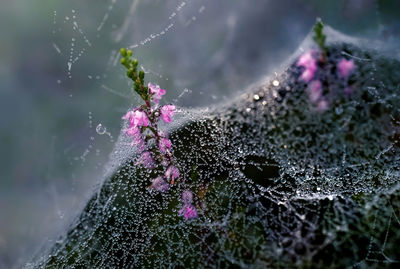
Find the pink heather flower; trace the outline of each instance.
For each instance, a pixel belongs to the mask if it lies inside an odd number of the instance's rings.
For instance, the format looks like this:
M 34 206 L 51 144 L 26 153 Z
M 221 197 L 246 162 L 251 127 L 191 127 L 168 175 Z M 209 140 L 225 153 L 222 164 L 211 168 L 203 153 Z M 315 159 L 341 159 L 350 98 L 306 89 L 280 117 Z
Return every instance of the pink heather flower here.
M 350 97 L 352 95 L 354 91 L 353 87 L 348 86 L 348 88 L 347 86 L 344 90 L 345 95 L 348 97 Z
M 305 82 L 307 83 L 313 79 L 316 69 L 312 68 L 308 68 L 304 70 L 300 78 L 301 79 Z
M 182 199 L 185 205 L 187 204 L 191 204 L 193 200 L 193 193 L 191 191 L 187 190 L 185 190 L 182 194 Z
M 317 71 L 317 66 L 316 61 L 313 56 L 313 51 L 307 51 L 299 57 L 299 58 L 296 65 L 304 67 L 303 73 L 302 74 L 300 78 L 301 79 L 305 82 L 307 83 L 312 80 L 312 79 L 314 76 L 316 69 Z
M 329 108 L 329 104 L 328 103 L 326 100 L 322 100 L 318 102 L 317 106 L 317 110 L 321 112 L 325 111 Z
M 159 102 L 159 101 L 166 92 L 166 90 L 162 89 L 161 89 L 159 85 L 155 85 L 151 83 L 148 83 L 148 87 L 151 94 L 153 94 L 153 96 L 152 97 L 154 102 L 158 104 Z
M 126 135 L 133 137 L 133 142 L 132 140 L 131 146 L 137 146 L 140 152 L 142 152 L 145 148 L 145 143 L 140 132 L 140 129 L 136 126 L 132 126 L 126 130 Z
M 158 130 L 157 134 L 159 135 L 157 136 L 164 137 L 165 137 L 165 133 L 161 130 Z
M 161 162 L 162 166 L 166 167 L 167 166 L 169 165 L 169 161 L 165 159 L 164 158 Z
M 312 54 L 314 53 L 312 52 L 314 51 L 310 50 L 308 51 L 307 51 L 300 56 L 297 62 L 297 66 L 301 66 L 306 67 L 312 65 L 315 61 Z
M 182 209 L 179 210 L 179 215 L 184 216 L 186 220 L 193 218 L 197 218 L 198 216 L 198 215 L 195 208 L 192 204 L 185 204 Z
M 133 121 L 130 123 L 134 126 L 148 126 L 149 124 L 148 118 L 145 112 L 137 110 L 136 112 L 135 110 L 135 116 L 134 114 Z
M 161 111 L 161 118 L 165 121 L 163 122 L 170 123 L 171 121 L 171 117 L 174 115 L 176 107 L 173 105 L 166 105 L 162 107 L 161 108 L 160 113 Z
M 171 141 L 167 138 L 161 138 L 159 141 L 159 148 L 161 152 L 165 154 L 168 150 L 169 149 L 170 149 L 172 145 Z
M 343 58 L 342 58 L 337 65 L 337 67 L 339 74 L 342 78 L 347 79 L 348 77 L 355 68 L 355 65 L 353 60 L 347 60 Z
M 142 154 L 138 161 L 138 164 L 142 164 L 145 168 L 150 169 L 154 168 L 155 163 L 151 153 L 147 151 L 143 153 Z
M 137 126 L 133 126 L 131 127 L 126 130 L 126 134 L 129 136 L 136 137 L 136 136 L 140 136 L 140 130 Z
M 321 97 L 322 95 L 322 85 L 321 81 L 317 80 L 313 81 L 312 81 L 309 86 L 307 91 L 309 96 L 310 101 L 313 103 L 317 102 Z
M 179 171 L 175 166 L 171 165 L 172 166 L 169 166 L 165 173 L 165 177 L 168 179 L 169 179 L 173 180 L 178 178 L 179 176 Z
M 145 142 L 142 138 L 141 136 L 136 136 L 135 138 L 134 136 L 132 143 L 131 141 L 131 146 L 136 146 L 139 151 L 139 152 L 143 152 L 146 148 Z
M 122 119 L 127 120 L 130 122 L 132 122 L 135 114 L 135 111 L 133 110 L 131 110 L 127 112 L 122 118 Z
M 150 187 L 158 191 L 163 192 L 169 189 L 169 184 L 167 184 L 161 176 L 159 176 L 153 180 L 152 185 Z
M 135 109 L 135 110 L 128 111 L 122 118 L 123 119 L 128 120 L 130 124 L 130 127 L 143 126 L 148 126 L 149 124 L 148 118 L 145 112 L 138 110 Z

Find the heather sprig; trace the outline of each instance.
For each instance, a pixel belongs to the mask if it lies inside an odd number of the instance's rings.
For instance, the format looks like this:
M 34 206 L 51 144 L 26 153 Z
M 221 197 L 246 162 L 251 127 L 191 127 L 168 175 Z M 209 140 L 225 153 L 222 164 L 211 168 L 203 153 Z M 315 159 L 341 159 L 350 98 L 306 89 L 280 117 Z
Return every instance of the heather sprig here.
M 348 97 L 352 95 L 353 89 L 352 85 L 348 85 L 348 79 L 352 72 L 356 69 L 356 65 L 352 59 L 349 60 L 342 58 L 333 65 L 328 61 L 327 57 L 329 56 L 328 49 L 325 44 L 326 36 L 323 32 L 324 26 L 320 18 L 318 19 L 313 29 L 314 34 L 313 39 L 318 48 L 308 50 L 303 53 L 299 58 L 296 65 L 300 67 L 302 71 L 299 79 L 307 84 L 306 92 L 308 93 L 310 103 L 314 106 L 316 110 L 321 112 L 326 110 L 329 108 L 329 104 L 334 101 L 327 97 L 329 96 L 335 96 L 338 94 L 342 94 Z M 331 77 L 335 72 L 336 69 L 336 77 Z
M 142 70 L 138 71 L 138 60 L 132 57 L 132 51 L 120 48 L 121 63 L 127 70 L 126 74 L 133 82 L 133 89 L 145 103 L 128 111 L 122 118 L 128 121 L 128 127 L 126 130 L 126 135 L 132 137 L 132 141 L 131 145 L 136 146 L 140 154 L 137 164 L 138 164 L 158 175 L 153 180 L 150 188 L 162 192 L 166 191 L 179 180 L 180 173 L 175 163 L 175 159 L 172 148 L 172 143 L 167 134 L 159 129 L 159 122 L 163 121 L 167 124 L 171 122 L 176 110 L 175 106 L 171 104 L 160 106 L 159 103 L 166 91 L 159 86 L 151 83 L 145 84 L 145 72 Z M 187 220 L 198 216 L 195 208 L 192 203 L 192 194 L 189 190 L 185 190 L 182 199 L 184 206 L 179 212 Z M 189 203 L 187 197 L 189 192 L 191 198 Z
M 324 35 L 323 31 L 324 25 L 321 19 L 317 17 L 317 21 L 313 28 L 314 35 L 313 38 L 314 42 L 318 45 L 321 50 L 321 51 L 325 52 L 326 50 L 325 43 L 326 39 L 326 35 Z

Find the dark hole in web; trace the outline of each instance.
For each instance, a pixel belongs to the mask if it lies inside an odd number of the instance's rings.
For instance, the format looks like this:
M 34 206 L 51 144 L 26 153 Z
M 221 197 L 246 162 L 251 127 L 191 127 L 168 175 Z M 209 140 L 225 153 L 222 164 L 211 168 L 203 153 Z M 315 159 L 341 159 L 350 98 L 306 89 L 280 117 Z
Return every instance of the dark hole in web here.
M 273 178 L 279 178 L 279 167 L 278 163 L 273 160 L 261 156 L 247 155 L 244 161 L 246 164 L 242 171 L 245 175 L 247 177 L 251 179 L 256 183 L 264 187 L 271 186 L 274 182 Z

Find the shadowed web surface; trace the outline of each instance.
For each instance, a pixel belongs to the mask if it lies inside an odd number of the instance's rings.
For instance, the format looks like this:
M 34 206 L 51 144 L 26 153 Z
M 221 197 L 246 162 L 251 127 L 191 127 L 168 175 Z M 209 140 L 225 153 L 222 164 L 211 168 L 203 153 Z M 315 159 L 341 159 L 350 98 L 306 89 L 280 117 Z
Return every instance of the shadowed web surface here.
M 328 93 L 329 109 L 322 113 L 311 107 L 305 92 L 307 85 L 299 81 L 300 68 L 295 66 L 295 57 L 274 77 L 253 85 L 241 96 L 230 103 L 208 111 L 181 111 L 176 124 L 170 131 L 180 171 L 187 185 L 178 184 L 165 194 L 147 189 L 155 176 L 135 165 L 137 158 L 124 134 L 120 135 L 115 153 L 110 157 L 109 176 L 88 203 L 83 212 L 49 252 L 27 267 L 64 268 L 111 267 L 115 268 L 158 267 L 186 268 L 191 267 L 292 267 L 296 266 L 333 267 L 353 266 L 364 267 L 396 267 L 400 260 L 398 244 L 400 239 L 399 138 L 399 101 L 400 65 L 398 61 L 374 50 L 359 48 L 358 43 L 329 30 L 328 63 L 334 65 L 343 57 L 353 59 L 358 68 L 350 78 L 355 90 L 352 97 L 347 97 L 338 90 L 343 85 L 332 84 Z M 195 193 L 195 204 L 200 217 L 186 222 L 177 212 L 182 205 L 180 195 L 187 186 Z M 327 80 L 338 81 L 336 72 L 328 73 Z M 304 46 L 309 47 L 310 41 L 305 41 Z

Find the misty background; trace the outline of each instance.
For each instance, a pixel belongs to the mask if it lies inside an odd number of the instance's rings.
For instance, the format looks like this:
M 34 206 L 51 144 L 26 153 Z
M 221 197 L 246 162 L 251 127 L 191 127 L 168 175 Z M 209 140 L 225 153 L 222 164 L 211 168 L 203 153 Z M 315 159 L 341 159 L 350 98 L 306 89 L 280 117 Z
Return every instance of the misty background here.
M 16 267 L 29 261 L 32 256 L 53 243 L 80 211 L 96 185 L 102 182 L 105 164 L 121 128 L 121 117 L 128 108 L 139 101 L 132 92 L 124 70 L 119 64 L 118 51 L 120 47 L 133 47 L 134 55 L 147 73 L 146 78 L 167 89 L 166 101 L 185 107 L 197 107 L 221 103 L 261 77 L 277 71 L 284 60 L 294 52 L 310 30 L 318 16 L 327 24 L 349 35 L 378 39 L 388 42 L 398 42 L 400 35 L 400 2 L 395 0 L 218 0 L 167 0 L 2 0 L 0 10 L 0 137 L 1 141 L 0 172 L 0 268 Z

